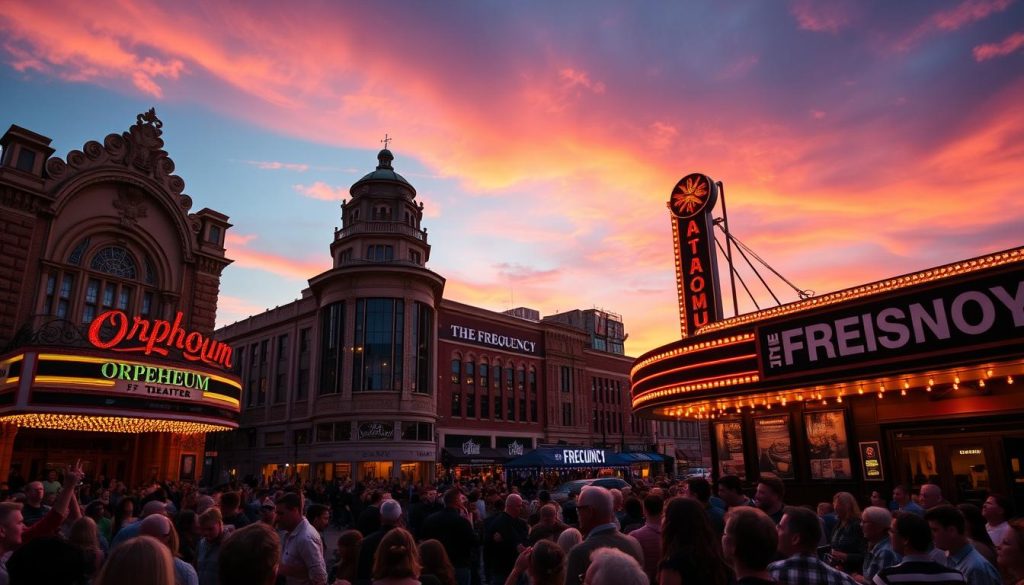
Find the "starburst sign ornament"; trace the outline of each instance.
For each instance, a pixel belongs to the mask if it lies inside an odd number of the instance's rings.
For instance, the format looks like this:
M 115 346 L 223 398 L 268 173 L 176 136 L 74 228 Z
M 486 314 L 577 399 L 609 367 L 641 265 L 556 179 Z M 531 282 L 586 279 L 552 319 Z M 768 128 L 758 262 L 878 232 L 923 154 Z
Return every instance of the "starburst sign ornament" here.
M 704 209 L 709 199 L 709 179 L 703 174 L 691 174 L 680 180 L 673 191 L 670 204 L 673 211 L 678 217 L 688 218 L 694 216 Z

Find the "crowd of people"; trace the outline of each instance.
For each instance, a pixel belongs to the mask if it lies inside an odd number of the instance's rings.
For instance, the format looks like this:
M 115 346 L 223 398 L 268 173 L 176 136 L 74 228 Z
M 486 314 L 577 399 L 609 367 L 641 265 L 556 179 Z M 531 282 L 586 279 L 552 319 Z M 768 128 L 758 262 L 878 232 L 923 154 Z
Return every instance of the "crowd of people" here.
M 907 486 L 895 486 L 890 503 L 877 490 L 862 501 L 844 491 L 817 506 L 787 505 L 784 482 L 766 475 L 749 488 L 736 476 L 723 476 L 714 485 L 704 478 L 639 480 L 619 490 L 587 485 L 563 502 L 551 501 L 550 480 L 508 486 L 496 477 L 441 481 L 437 485 L 391 481 L 300 481 L 289 479 L 237 482 L 198 491 L 190 483 L 154 482 L 130 490 L 116 479 L 87 478 L 78 463 L 35 482 L 10 482 L 0 507 L 0 585 L 561 585 L 708 585 L 968 583 L 972 585 L 1024 585 L 1024 519 L 1015 519 L 1011 499 L 991 493 L 981 505 L 947 503 L 938 485 L 924 484 L 915 495 Z

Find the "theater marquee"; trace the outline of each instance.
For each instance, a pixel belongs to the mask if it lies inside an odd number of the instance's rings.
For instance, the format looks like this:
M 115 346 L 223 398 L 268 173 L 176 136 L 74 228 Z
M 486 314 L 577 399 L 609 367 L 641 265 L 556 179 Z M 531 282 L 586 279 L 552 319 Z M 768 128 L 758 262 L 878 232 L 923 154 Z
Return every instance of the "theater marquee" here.
M 677 286 L 679 298 L 681 336 L 685 338 L 694 334 L 697 329 L 722 318 L 722 309 L 714 238 L 712 213 L 718 194 L 717 186 L 711 178 L 703 174 L 695 173 L 682 178 L 673 189 L 668 205 L 672 215 L 673 240 L 675 251 Z

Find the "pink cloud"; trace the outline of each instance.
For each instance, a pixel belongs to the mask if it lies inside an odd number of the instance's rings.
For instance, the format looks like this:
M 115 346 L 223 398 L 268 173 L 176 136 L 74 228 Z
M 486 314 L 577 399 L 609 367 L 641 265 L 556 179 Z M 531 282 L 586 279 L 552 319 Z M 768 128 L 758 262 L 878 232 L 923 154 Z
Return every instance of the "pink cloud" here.
M 973 49 L 974 58 L 979 62 L 994 58 L 1006 56 L 1024 47 L 1024 32 L 1017 32 L 1010 35 L 1005 39 L 998 43 L 985 44 L 977 46 Z
M 1013 0 L 967 0 L 951 10 L 941 11 L 932 16 L 932 20 L 938 28 L 947 31 L 956 30 L 967 24 L 982 20 L 993 14 L 1005 11 L 1011 4 Z
M 564 80 L 568 88 L 582 87 L 596 94 L 603 94 L 606 88 L 604 83 L 592 81 L 588 73 L 571 68 L 565 68 L 559 71 L 559 77 Z
M 330 201 L 340 201 L 348 196 L 348 187 L 334 187 L 321 181 L 318 181 L 310 185 L 294 184 L 293 189 L 304 196 L 315 199 Z
M 832 0 L 828 1 L 798 0 L 790 4 L 790 12 L 796 18 L 799 29 L 835 34 L 850 25 L 852 20 L 849 3 Z
M 286 170 L 298 172 L 304 172 L 310 169 L 310 165 L 303 163 L 289 163 L 277 161 L 256 161 L 246 160 L 245 163 L 264 170 Z
M 304 281 L 330 268 L 330 259 L 322 260 L 300 259 L 264 252 L 254 249 L 250 245 L 258 236 L 227 233 L 225 245 L 227 257 L 234 260 L 233 267 L 255 269 L 271 273 L 286 278 Z

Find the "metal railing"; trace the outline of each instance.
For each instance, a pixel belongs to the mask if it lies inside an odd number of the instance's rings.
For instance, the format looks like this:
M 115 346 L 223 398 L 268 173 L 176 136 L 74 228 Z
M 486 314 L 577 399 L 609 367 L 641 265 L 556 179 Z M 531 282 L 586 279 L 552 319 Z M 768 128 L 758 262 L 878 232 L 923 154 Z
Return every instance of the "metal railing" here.
M 427 232 L 400 222 L 390 221 L 361 221 L 340 229 L 335 229 L 335 240 L 357 234 L 371 233 L 394 234 L 408 236 L 427 243 Z

